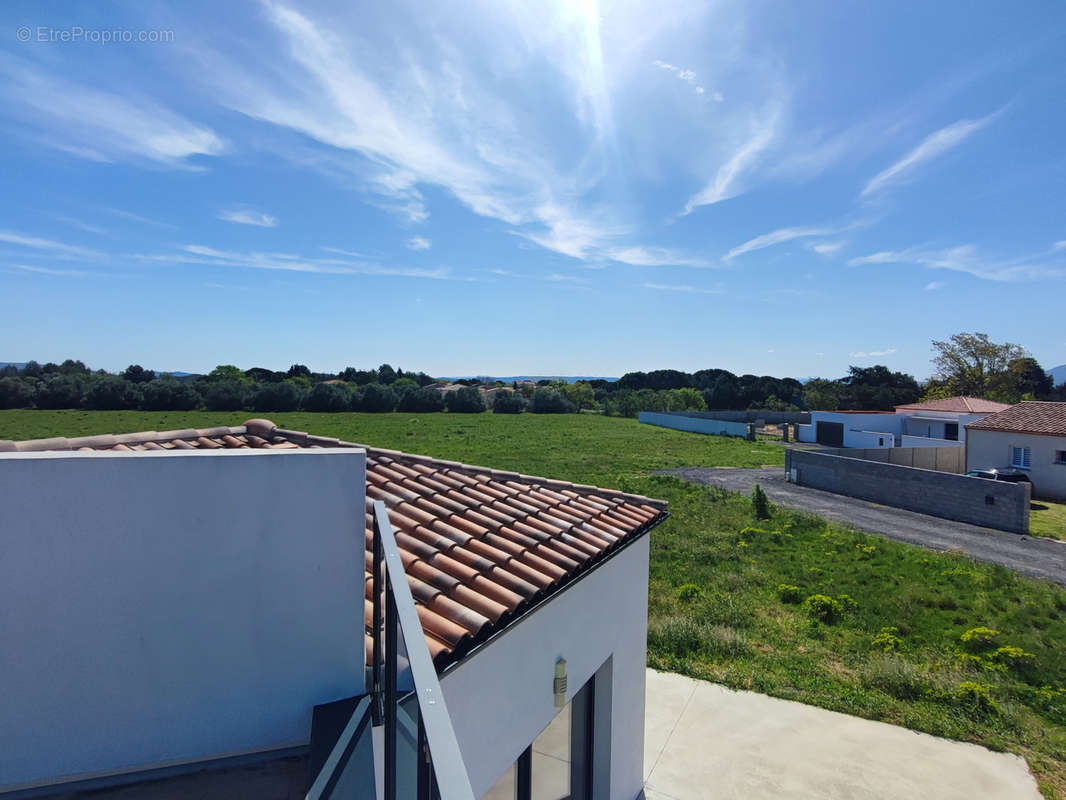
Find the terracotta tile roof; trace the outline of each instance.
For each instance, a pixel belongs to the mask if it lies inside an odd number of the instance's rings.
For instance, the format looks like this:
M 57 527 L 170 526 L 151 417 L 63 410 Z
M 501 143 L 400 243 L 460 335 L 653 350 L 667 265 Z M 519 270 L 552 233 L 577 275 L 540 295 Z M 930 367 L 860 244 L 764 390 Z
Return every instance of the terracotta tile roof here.
M 553 595 L 609 555 L 666 518 L 666 503 L 637 495 L 376 448 L 278 428 L 270 420 L 252 419 L 241 426 L 19 441 L 0 441 L 0 451 L 85 450 L 143 450 L 249 448 L 287 449 L 360 446 L 367 453 L 365 582 L 367 599 L 371 601 L 372 529 L 372 501 L 385 501 L 428 644 L 438 669 L 455 661 L 524 612 Z M 368 658 L 370 653 L 371 602 L 366 604 Z
M 1066 402 L 1024 401 L 1001 412 L 986 417 L 966 426 L 967 430 L 982 430 L 1029 433 L 1058 436 L 1066 436 Z
M 1011 408 L 1010 404 L 1001 403 L 980 398 L 964 396 L 957 396 L 948 398 L 895 406 L 896 410 L 936 411 L 962 413 L 995 413 Z

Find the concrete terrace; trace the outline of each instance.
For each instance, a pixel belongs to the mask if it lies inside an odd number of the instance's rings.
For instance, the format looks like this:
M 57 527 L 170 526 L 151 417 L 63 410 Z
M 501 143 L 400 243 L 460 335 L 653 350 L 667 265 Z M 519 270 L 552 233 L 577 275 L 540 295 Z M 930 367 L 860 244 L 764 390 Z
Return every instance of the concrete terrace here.
M 758 800 L 762 798 L 789 798 L 793 800 L 912 800 L 920 797 L 941 800 L 1041 800 L 1041 796 L 1023 758 L 1011 754 L 996 753 L 976 745 L 947 740 L 884 723 L 872 721 L 751 692 L 730 690 L 715 684 L 648 669 L 644 759 L 646 800 Z

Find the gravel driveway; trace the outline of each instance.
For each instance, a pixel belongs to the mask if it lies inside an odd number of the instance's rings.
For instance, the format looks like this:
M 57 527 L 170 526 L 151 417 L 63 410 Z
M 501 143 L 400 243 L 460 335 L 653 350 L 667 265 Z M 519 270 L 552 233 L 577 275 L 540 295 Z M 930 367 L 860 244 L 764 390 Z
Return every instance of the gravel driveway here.
M 714 486 L 749 495 L 755 483 L 759 483 L 773 502 L 782 506 L 808 511 L 828 519 L 844 523 L 859 530 L 882 535 L 888 538 L 937 550 L 956 550 L 964 552 L 976 559 L 1005 566 L 1025 575 L 1066 584 L 1066 544 L 1049 539 L 1024 536 L 934 517 L 806 487 L 795 486 L 786 481 L 783 468 L 709 468 L 692 467 L 657 471 L 691 482 Z

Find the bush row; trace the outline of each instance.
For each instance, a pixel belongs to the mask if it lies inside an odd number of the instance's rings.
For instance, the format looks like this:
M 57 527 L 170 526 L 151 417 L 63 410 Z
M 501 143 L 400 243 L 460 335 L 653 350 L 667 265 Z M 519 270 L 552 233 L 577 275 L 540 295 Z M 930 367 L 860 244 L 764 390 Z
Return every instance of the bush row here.
M 344 411 L 425 413 L 429 412 L 478 413 L 487 410 L 481 395 L 473 386 L 446 393 L 414 385 L 389 385 L 374 383 L 361 386 L 339 382 L 321 382 L 309 387 L 301 379 L 287 379 L 279 382 L 253 383 L 236 379 L 206 380 L 180 380 L 166 376 L 145 382 L 135 382 L 116 375 L 94 375 L 56 374 L 44 378 L 0 377 L 0 408 L 12 408 L 177 411 L 188 410 L 282 412 L 286 411 L 337 412 Z M 578 409 L 561 392 L 550 388 L 536 389 L 529 400 L 517 393 L 498 392 L 491 409 L 496 413 L 571 413 Z

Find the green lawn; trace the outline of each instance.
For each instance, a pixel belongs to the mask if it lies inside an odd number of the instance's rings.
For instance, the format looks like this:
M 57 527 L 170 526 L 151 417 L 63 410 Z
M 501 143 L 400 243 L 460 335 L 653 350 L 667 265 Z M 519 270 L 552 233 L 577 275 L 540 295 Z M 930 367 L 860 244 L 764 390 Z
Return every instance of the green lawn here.
M 1052 502 L 1038 499 L 1033 501 L 1030 508 L 1030 531 L 1032 535 L 1046 537 L 1066 541 L 1066 504 Z
M 1020 577 L 1006 569 L 864 535 L 802 513 L 776 510 L 770 520 L 755 521 L 747 498 L 647 473 L 652 469 L 684 465 L 751 466 L 783 463 L 783 451 L 778 445 L 683 433 L 595 415 L 563 416 L 304 414 L 268 414 L 279 425 L 369 444 L 629 490 L 669 500 L 672 517 L 653 533 L 649 610 L 649 665 L 1017 753 L 1026 757 L 1046 796 L 1066 798 L 1066 589 Z M 0 439 L 240 424 L 248 414 L 0 411 Z M 803 602 L 814 594 L 830 599 L 826 622 L 813 619 L 819 601 Z M 963 633 L 980 626 L 999 632 L 962 641 Z

